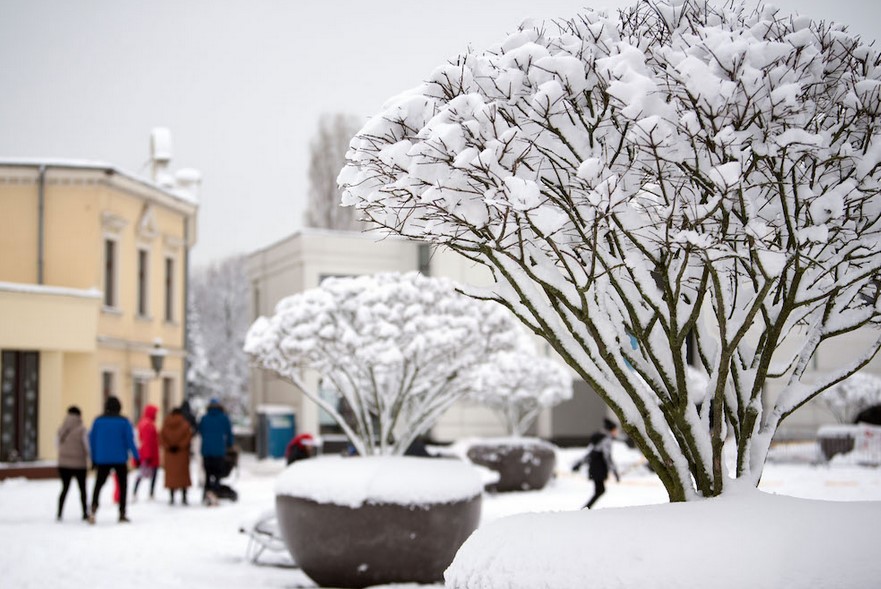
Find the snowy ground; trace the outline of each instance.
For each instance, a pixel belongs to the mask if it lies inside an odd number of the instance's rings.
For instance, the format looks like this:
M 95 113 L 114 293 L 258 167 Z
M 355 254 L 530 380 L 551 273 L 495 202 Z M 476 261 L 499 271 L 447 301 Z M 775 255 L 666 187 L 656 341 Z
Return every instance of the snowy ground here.
M 63 523 L 55 522 L 54 514 L 60 482 L 8 480 L 0 484 L 0 584 L 4 589 L 45 588 L 182 588 L 193 589 L 223 587 L 230 589 L 286 588 L 315 586 L 299 570 L 276 565 L 286 563 L 283 554 L 262 560 L 267 564 L 255 565 L 246 560 L 248 540 L 238 529 L 274 506 L 273 488 L 275 476 L 283 467 L 282 461 L 259 461 L 244 455 L 239 473 L 228 480 L 240 493 L 239 503 L 224 502 L 214 509 L 198 505 L 198 494 L 194 489 L 190 507 L 169 506 L 159 480 L 156 500 L 148 501 L 142 484 L 141 499 L 128 508 L 133 524 L 118 524 L 109 485 L 104 489 L 97 524 L 93 527 L 79 521 L 78 493 L 75 488 L 69 493 Z M 761 488 L 770 492 L 806 498 L 838 501 L 881 500 L 881 469 L 839 465 L 824 466 L 768 464 Z M 560 453 L 559 477 L 548 488 L 542 491 L 485 496 L 482 521 L 487 522 L 512 514 L 534 511 L 578 510 L 591 494 L 592 487 L 583 476 L 571 473 L 567 467 L 579 456 L 579 450 L 567 450 Z M 610 480 L 607 493 L 596 507 L 605 508 L 666 502 L 666 496 L 658 479 L 639 465 L 635 455 L 618 446 L 615 452 L 624 475 L 620 484 Z

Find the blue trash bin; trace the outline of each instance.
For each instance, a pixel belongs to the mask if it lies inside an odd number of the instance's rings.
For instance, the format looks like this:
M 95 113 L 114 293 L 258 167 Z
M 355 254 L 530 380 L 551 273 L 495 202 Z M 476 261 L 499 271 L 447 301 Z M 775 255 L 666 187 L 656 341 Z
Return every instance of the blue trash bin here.
M 296 424 L 295 413 L 293 409 L 285 406 L 259 406 L 257 410 L 258 431 L 256 433 L 256 449 L 258 458 L 283 458 L 287 445 L 296 433 Z

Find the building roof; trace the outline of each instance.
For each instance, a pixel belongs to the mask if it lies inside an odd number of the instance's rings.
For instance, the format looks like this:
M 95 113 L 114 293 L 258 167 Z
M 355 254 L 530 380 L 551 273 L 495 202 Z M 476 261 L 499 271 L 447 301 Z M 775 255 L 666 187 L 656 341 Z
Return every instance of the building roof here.
M 158 191 L 169 197 L 191 206 L 198 206 L 199 202 L 196 196 L 187 191 L 166 187 L 126 171 L 106 162 L 94 160 L 87 160 L 48 158 L 5 158 L 0 158 L 0 168 L 38 168 L 42 167 L 58 169 L 102 171 L 108 175 L 115 175 L 150 189 Z

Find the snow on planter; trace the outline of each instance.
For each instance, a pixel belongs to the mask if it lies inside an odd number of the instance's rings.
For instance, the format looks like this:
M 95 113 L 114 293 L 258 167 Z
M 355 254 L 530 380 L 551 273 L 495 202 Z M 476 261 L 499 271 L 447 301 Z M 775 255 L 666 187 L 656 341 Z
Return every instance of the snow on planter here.
M 574 587 L 661 589 L 779 589 L 787 586 L 802 589 L 877 587 L 881 574 L 881 561 L 878 557 L 877 531 L 881 528 L 881 502 L 826 502 L 771 495 L 752 489 L 732 489 L 721 497 L 693 502 L 589 511 L 519 515 L 498 520 L 481 528 L 466 541 L 445 574 L 447 589 L 570 589 Z
M 346 457 L 331 456 L 296 462 L 281 473 L 276 483 L 276 494 L 308 499 L 320 503 L 330 503 L 357 508 L 365 503 L 387 503 L 405 505 L 418 505 L 444 503 L 466 500 L 482 494 L 482 482 L 479 473 L 468 464 L 454 460 L 390 456 Z
M 459 441 L 451 447 L 450 452 L 477 465 L 495 472 L 498 476 L 493 480 L 484 480 L 487 490 L 501 492 L 535 490 L 543 488 L 552 477 L 556 464 L 556 455 L 555 446 L 539 438 L 512 436 L 513 437 L 473 438 Z

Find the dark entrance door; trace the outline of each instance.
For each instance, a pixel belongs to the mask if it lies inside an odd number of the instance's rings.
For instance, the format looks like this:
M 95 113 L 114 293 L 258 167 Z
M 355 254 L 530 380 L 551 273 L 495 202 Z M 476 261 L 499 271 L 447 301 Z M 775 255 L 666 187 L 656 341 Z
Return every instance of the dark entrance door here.
M 28 461 L 37 460 L 38 454 L 39 352 L 14 351 L 4 350 L 0 356 L 0 368 L 2 372 L 0 379 L 0 461 L 12 462 L 21 460 Z

